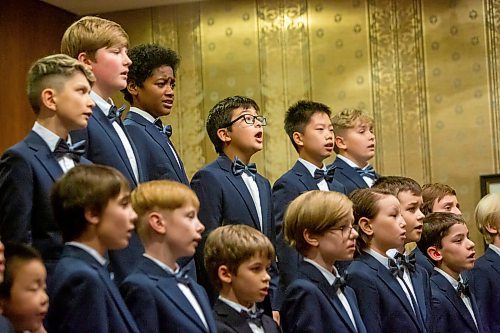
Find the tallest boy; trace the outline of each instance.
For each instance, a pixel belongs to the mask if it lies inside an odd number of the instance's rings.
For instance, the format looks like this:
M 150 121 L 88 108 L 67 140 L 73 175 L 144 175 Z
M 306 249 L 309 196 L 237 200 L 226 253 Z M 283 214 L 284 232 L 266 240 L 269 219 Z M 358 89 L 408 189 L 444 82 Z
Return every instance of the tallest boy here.
M 127 75 L 131 61 L 127 55 L 128 43 L 128 35 L 119 24 L 102 18 L 87 16 L 73 23 L 65 32 L 61 44 L 61 52 L 71 56 L 90 66 L 97 80 L 92 88 L 91 97 L 96 105 L 89 121 L 87 129 L 72 134 L 77 141 L 84 139 L 87 143 L 85 156 L 94 163 L 106 165 L 113 167 L 120 171 L 130 183 L 131 188 L 135 188 L 142 179 L 140 165 L 137 152 L 124 127 L 120 117 L 121 111 L 115 107 L 110 97 L 127 86 Z M 118 283 L 134 268 L 136 263 L 143 253 L 143 248 L 136 234 L 134 232 L 127 249 L 109 253 L 112 268 L 115 274 L 115 278 Z

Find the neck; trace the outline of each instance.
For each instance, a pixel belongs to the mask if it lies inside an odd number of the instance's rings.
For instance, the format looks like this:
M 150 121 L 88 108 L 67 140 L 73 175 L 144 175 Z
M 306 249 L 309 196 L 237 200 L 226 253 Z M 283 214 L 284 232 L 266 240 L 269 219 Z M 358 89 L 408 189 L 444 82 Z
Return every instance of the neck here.
M 347 152 L 343 152 L 341 155 L 347 158 L 356 164 L 358 167 L 363 168 L 368 165 L 368 161 L 366 160 L 361 159 L 351 155 Z
M 458 272 L 452 269 L 445 264 L 446 263 L 441 262 L 438 266 L 438 268 L 439 268 L 448 274 L 456 280 L 459 281 L 460 276 L 460 272 Z
M 49 116 L 43 111 L 41 111 L 39 117 L 38 115 L 37 121 L 38 123 L 52 132 L 61 138 L 66 141 L 68 138 L 68 134 L 70 129 L 65 128 L 57 116 L 53 113 Z
M 106 101 L 108 101 L 111 97 L 113 94 L 113 92 L 108 90 L 104 88 L 99 86 L 97 82 L 93 85 L 92 90 L 94 92 Z
M 492 240 L 492 244 L 495 246 L 500 248 L 500 236 L 498 233 Z
M 92 248 L 97 251 L 100 255 L 104 257 L 108 249 L 104 246 L 100 240 L 100 239 L 88 232 L 84 232 L 81 236 L 74 240 L 75 241 L 83 244 Z
M 144 244 L 145 249 L 145 253 L 154 258 L 160 261 L 169 267 L 174 271 L 177 267 L 176 259 L 178 259 L 170 250 L 165 244 L 164 242 L 158 241 L 148 241 L 147 244 Z
M 299 157 L 304 160 L 305 160 L 315 165 L 316 167 L 321 169 L 323 167 L 324 163 L 323 164 L 324 158 L 311 156 L 304 151 L 304 149 L 302 149 L 299 153 Z
M 335 261 L 336 260 L 332 260 L 324 258 L 321 254 L 317 249 L 318 248 L 311 248 L 305 255 L 305 257 L 315 262 L 325 269 L 330 272 L 333 272 L 333 268 Z
M 232 286 L 228 284 L 223 283 L 222 290 L 221 288 L 219 295 L 231 301 L 241 305 L 249 309 L 253 307 L 255 304 L 255 302 L 250 302 L 242 300 L 237 296 Z
M 253 154 L 244 153 L 238 150 L 234 149 L 230 147 L 228 147 L 223 150 L 223 151 L 226 156 L 231 160 L 234 160 L 235 156 L 239 156 L 238 157 L 244 164 L 248 164 Z
M 391 248 L 388 248 L 382 247 L 378 245 L 373 243 L 373 239 L 372 242 L 370 245 L 370 249 L 385 257 L 387 257 L 387 256 L 386 252 Z

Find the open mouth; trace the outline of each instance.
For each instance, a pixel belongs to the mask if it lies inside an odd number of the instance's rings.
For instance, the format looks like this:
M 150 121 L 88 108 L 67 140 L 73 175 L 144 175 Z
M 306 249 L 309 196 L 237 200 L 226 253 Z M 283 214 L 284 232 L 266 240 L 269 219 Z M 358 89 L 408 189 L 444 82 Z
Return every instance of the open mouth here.
M 261 143 L 263 139 L 263 133 L 264 132 L 260 131 L 256 133 L 255 136 L 255 137 L 259 143 Z

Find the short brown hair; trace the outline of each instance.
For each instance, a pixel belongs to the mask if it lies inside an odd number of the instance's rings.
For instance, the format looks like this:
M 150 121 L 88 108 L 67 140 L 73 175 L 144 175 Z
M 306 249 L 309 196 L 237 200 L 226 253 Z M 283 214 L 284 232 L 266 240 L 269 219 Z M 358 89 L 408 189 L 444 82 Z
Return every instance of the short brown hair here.
M 331 120 L 332 120 L 333 129 L 336 136 L 337 135 L 342 136 L 345 130 L 349 129 L 354 127 L 355 123 L 358 119 L 362 122 L 373 126 L 374 121 L 371 117 L 367 115 L 361 110 L 353 108 L 346 108 L 334 115 Z M 339 153 L 339 149 L 335 144 L 334 149 L 335 153 Z
M 30 104 L 35 114 L 39 115 L 41 104 L 41 93 L 44 89 L 51 88 L 57 90 L 63 89 L 65 82 L 73 76 L 74 74 L 79 72 L 83 74 L 91 86 L 95 81 L 95 77 L 91 70 L 85 65 L 77 60 L 65 54 L 54 54 L 37 60 L 33 63 L 28 72 L 27 79 L 27 93 Z
M 322 235 L 332 228 L 336 226 L 338 222 L 352 212 L 352 202 L 342 193 L 336 192 L 313 190 L 302 194 L 292 201 L 285 212 L 284 221 L 284 230 L 285 240 L 299 252 L 304 255 L 307 250 L 310 246 L 304 238 L 303 234 L 306 229 L 313 234 L 318 235 Z
M 205 266 L 212 284 L 219 290 L 223 287 L 218 277 L 218 268 L 223 265 L 227 266 L 230 272 L 236 275 L 239 267 L 244 261 L 251 259 L 254 255 L 259 255 L 272 261 L 275 255 L 275 250 L 270 240 L 263 234 L 257 230 L 247 225 L 227 225 L 217 228 L 210 233 L 206 241 L 204 249 L 204 256 Z
M 432 208 L 435 202 L 439 201 L 448 195 L 452 196 L 456 196 L 456 192 L 453 188 L 448 185 L 440 183 L 433 183 L 431 184 L 426 184 L 422 186 L 422 191 L 423 203 L 421 208 L 422 214 L 426 215 L 432 212 Z
M 356 245 L 358 253 L 368 248 L 372 237 L 365 234 L 359 226 L 359 220 L 363 217 L 372 220 L 379 214 L 380 210 L 378 203 L 379 201 L 387 196 L 394 195 L 389 191 L 384 189 L 370 188 L 366 188 L 364 189 L 358 189 L 352 192 L 349 196 L 353 204 L 354 226 L 359 235 L 359 236 L 356 240 Z
M 485 240 L 488 244 L 492 242 L 494 235 L 490 234 L 488 230 L 484 226 L 495 226 L 500 232 L 500 194 L 496 193 L 490 193 L 481 199 L 477 205 L 475 210 L 474 217 L 477 226 L 480 232 L 482 233 Z
M 135 221 L 137 233 L 142 239 L 146 233 L 147 229 L 147 225 L 144 220 L 147 214 L 154 210 L 174 210 L 182 207 L 188 203 L 192 203 L 197 210 L 200 204 L 195 192 L 185 185 L 181 183 L 169 180 L 156 180 L 139 184 L 136 189 L 132 192 L 131 197 L 132 206 L 138 216 L 137 220 Z
M 118 197 L 121 191 L 130 191 L 129 184 L 125 177 L 117 170 L 111 167 L 102 165 L 93 164 L 91 165 L 77 165 L 61 177 L 54 185 L 51 192 L 51 202 L 55 219 L 61 230 L 63 239 L 66 242 L 74 240 L 83 234 L 89 223 L 85 217 L 85 210 L 90 209 L 97 215 L 102 214 L 110 200 Z
M 386 190 L 390 192 L 397 198 L 400 192 L 405 192 L 409 191 L 414 195 L 418 196 L 422 195 L 422 190 L 420 186 L 416 181 L 411 178 L 400 176 L 384 176 L 376 180 L 372 187 L 373 188 L 377 188 Z
M 426 216 L 423 221 L 423 229 L 421 239 L 417 243 L 418 248 L 430 259 L 432 260 L 427 253 L 427 249 L 432 246 L 440 248 L 442 247 L 442 240 L 448 233 L 450 228 L 454 225 L 459 223 L 466 224 L 462 216 L 453 213 L 445 212 L 433 212 Z
M 118 23 L 98 17 L 92 16 L 85 16 L 72 24 L 64 33 L 61 43 L 61 53 L 67 54 L 76 59 L 80 53 L 85 52 L 89 58 L 93 60 L 95 58 L 95 54 L 99 49 L 119 45 L 127 48 L 129 44 L 129 39 L 128 35 Z

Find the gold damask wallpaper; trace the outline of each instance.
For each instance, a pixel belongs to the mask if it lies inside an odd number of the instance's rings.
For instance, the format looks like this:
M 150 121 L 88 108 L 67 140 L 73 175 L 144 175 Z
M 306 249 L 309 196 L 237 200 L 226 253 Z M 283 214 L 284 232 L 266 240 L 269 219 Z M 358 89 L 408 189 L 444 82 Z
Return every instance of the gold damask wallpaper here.
M 500 0 L 337 0 L 333 1 L 293 0 L 208 1 L 105 14 L 101 15 L 121 23 L 130 35 L 132 45 L 147 42 L 156 42 L 177 50 L 183 59 L 177 76 L 175 113 L 168 120 L 174 127 L 173 139 L 181 154 L 189 176 L 216 157 L 203 125 L 209 109 L 220 99 L 238 94 L 254 98 L 259 104 L 268 120 L 265 139 L 265 149 L 254 158 L 261 172 L 273 182 L 294 164 L 296 155 L 283 130 L 283 117 L 288 106 L 300 99 L 307 98 L 327 104 L 335 111 L 351 106 L 362 108 L 375 118 L 378 153 L 373 163 L 380 174 L 409 176 L 422 183 L 443 182 L 456 188 L 466 219 L 471 221 L 474 208 L 480 196 L 479 175 L 500 172 L 500 88 L 498 79 L 500 64 Z M 482 241 L 475 227 L 469 224 L 473 238 L 481 249 Z

